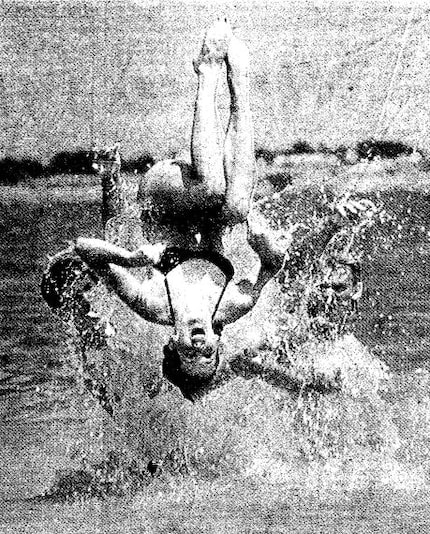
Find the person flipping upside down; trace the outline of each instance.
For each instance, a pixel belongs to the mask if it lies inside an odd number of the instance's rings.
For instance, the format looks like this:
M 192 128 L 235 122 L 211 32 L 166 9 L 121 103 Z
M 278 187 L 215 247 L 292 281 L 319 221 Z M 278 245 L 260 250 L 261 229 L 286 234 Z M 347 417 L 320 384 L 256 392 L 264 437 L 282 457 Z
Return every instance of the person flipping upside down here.
M 341 226 L 348 213 L 357 213 L 369 207 L 366 203 L 348 200 L 339 204 L 327 218 L 324 227 L 316 231 L 297 232 L 289 244 L 288 253 L 270 238 L 256 213 L 251 212 L 251 202 L 256 180 L 256 165 L 254 151 L 253 128 L 249 99 L 249 56 L 247 46 L 234 35 L 227 20 L 218 20 L 206 33 L 199 56 L 193 63 L 198 80 L 191 145 L 191 164 L 173 160 L 165 160 L 154 165 L 139 183 L 138 200 L 143 207 L 142 216 L 145 223 L 145 206 L 150 204 L 152 221 L 169 227 L 168 237 L 164 243 L 146 244 L 132 252 L 103 240 L 79 238 L 73 250 L 86 265 L 138 315 L 149 322 L 175 326 L 175 333 L 164 348 L 163 372 L 166 377 L 180 388 L 185 397 L 192 399 L 213 380 L 220 366 L 218 347 L 223 326 L 236 321 L 254 307 L 265 284 L 277 274 L 282 267 L 287 267 L 289 277 L 294 278 L 304 268 L 310 257 L 317 257 Z M 166 274 L 178 261 L 177 255 L 188 258 L 195 256 L 209 260 L 221 267 L 229 280 L 233 274 L 226 274 L 231 265 L 223 256 L 222 238 L 227 228 L 246 221 L 248 243 L 260 258 L 260 269 L 255 284 L 248 280 L 228 284 L 213 314 L 203 302 L 204 295 L 190 287 L 192 298 L 167 302 L 165 292 L 160 292 L 160 272 Z M 220 122 L 216 103 L 217 91 L 224 63 L 226 68 L 230 99 L 230 116 L 225 137 Z M 142 282 L 127 269 L 144 266 L 154 272 Z

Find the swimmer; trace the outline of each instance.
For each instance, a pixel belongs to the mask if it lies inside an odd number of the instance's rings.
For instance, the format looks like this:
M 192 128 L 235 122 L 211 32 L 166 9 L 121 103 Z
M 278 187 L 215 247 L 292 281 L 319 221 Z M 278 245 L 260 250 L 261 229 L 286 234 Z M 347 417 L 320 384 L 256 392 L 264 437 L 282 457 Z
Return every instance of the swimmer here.
M 142 207 L 142 220 L 147 214 L 146 207 L 150 205 L 152 222 L 169 227 L 167 242 L 143 245 L 134 252 L 102 240 L 79 238 L 74 247 L 74 254 L 135 312 L 146 321 L 175 327 L 175 333 L 164 348 L 163 370 L 166 377 L 181 389 L 185 397 L 193 399 L 211 383 L 220 367 L 219 344 L 223 327 L 238 320 L 255 306 L 264 286 L 286 265 L 289 277 L 293 278 L 304 269 L 309 255 L 317 257 L 349 216 L 368 209 L 366 203 L 350 200 L 340 201 L 332 213 L 328 213 L 323 228 L 315 231 L 293 228 L 282 247 L 270 238 L 258 213 L 250 210 L 256 175 L 252 121 L 249 99 L 249 56 L 247 46 L 234 35 L 226 20 L 219 20 L 207 31 L 199 56 L 194 62 L 198 83 L 191 142 L 191 163 L 169 160 L 155 164 L 139 183 L 138 200 Z M 248 280 L 228 284 L 221 300 L 214 304 L 216 313 L 207 305 L 209 298 L 220 288 L 208 278 L 196 284 L 180 280 L 187 298 L 168 302 L 164 288 L 160 281 L 163 262 L 172 247 L 182 250 L 214 254 L 219 258 L 223 255 L 222 237 L 227 228 L 246 221 L 248 243 L 260 258 L 260 270 L 255 283 Z M 230 116 L 227 131 L 223 136 L 216 105 L 217 90 L 224 63 L 230 94 Z M 139 280 L 129 269 L 134 267 L 147 267 L 148 278 Z

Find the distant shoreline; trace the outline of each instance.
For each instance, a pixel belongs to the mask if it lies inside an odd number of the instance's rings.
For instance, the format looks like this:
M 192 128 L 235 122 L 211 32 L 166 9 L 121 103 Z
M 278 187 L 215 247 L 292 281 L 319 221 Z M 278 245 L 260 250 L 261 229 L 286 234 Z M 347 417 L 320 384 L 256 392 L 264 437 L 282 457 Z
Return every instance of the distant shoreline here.
M 287 173 L 291 178 L 291 183 L 283 190 L 287 196 L 289 191 L 299 191 L 313 185 L 317 186 L 328 185 L 337 189 L 364 194 L 394 190 L 417 192 L 424 194 L 430 194 L 430 173 L 426 162 L 417 163 L 405 158 L 400 158 L 359 162 L 352 165 L 340 165 L 329 158 L 320 158 L 316 155 L 306 155 L 289 157 L 283 164 L 260 162 L 258 166 L 260 185 L 264 189 L 264 184 L 275 176 Z M 101 202 L 101 184 L 99 175 L 79 174 L 58 174 L 42 177 L 25 179 L 14 185 L 0 183 L 0 202 L 6 204 L 20 202 L 48 204 L 50 202 Z M 126 180 L 135 181 L 139 175 L 122 173 Z M 281 191 L 268 189 L 263 195 L 270 196 Z

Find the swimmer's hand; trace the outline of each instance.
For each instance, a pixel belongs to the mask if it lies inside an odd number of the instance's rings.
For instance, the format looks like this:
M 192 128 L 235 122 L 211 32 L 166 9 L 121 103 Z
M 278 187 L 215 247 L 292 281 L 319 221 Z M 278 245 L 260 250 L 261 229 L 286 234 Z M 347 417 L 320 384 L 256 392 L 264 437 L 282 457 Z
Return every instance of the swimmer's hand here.
M 140 247 L 134 251 L 130 253 L 128 264 L 129 267 L 142 267 L 150 265 L 153 266 L 160 262 L 162 256 L 166 249 L 166 245 L 162 244 L 148 244 Z
M 256 210 L 251 210 L 247 218 L 248 231 L 247 232 L 247 240 L 252 249 L 255 251 L 260 258 L 261 263 L 268 272 L 276 273 L 282 266 L 288 255 L 287 253 L 293 241 L 295 231 L 305 226 L 301 223 L 291 224 L 284 229 L 276 230 L 270 228 L 262 215 Z
M 332 206 L 333 216 L 334 221 L 342 225 L 345 221 L 349 221 L 353 222 L 370 220 L 377 211 L 377 209 L 374 203 L 368 199 L 352 199 L 350 193 L 347 193 L 339 199 L 336 200 Z

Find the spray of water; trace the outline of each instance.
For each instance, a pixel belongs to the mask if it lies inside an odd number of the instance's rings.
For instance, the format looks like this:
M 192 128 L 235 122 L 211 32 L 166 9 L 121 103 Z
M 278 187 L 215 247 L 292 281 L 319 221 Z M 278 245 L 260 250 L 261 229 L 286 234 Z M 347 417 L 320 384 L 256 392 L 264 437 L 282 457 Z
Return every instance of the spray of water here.
M 278 389 L 257 378 L 250 380 L 237 378 L 212 391 L 196 405 L 186 401 L 174 387 L 165 382 L 161 375 L 162 346 L 167 337 L 165 328 L 145 323 L 98 283 L 87 295 L 93 317 L 103 335 L 103 342 L 82 346 L 79 337 L 74 336 L 74 350 L 83 375 L 104 386 L 115 415 L 112 423 L 104 424 L 100 439 L 115 451 L 128 451 L 126 455 L 145 467 L 150 461 L 159 464 L 164 472 L 208 479 L 231 476 L 310 491 L 340 488 L 344 491 L 376 487 L 416 489 L 424 487 L 428 480 L 430 379 L 427 371 L 396 375 L 352 333 L 352 326 L 332 329 L 333 335 L 322 335 L 309 315 L 309 302 L 312 296 L 312 281 L 317 275 L 310 265 L 295 289 L 273 285 L 262 298 L 267 300 L 266 305 L 256 309 L 248 320 L 234 326 L 243 340 L 251 342 L 256 324 L 263 325 L 266 332 L 265 344 L 260 356 L 268 363 L 281 365 L 304 385 L 302 390 L 294 392 Z M 376 254 L 393 253 L 404 244 L 406 228 L 409 242 L 423 243 L 425 225 L 409 212 L 408 198 L 400 205 L 387 196 L 385 210 L 380 209 L 375 223 L 357 231 L 356 245 L 362 255 L 372 262 Z M 91 468 L 91 479 L 85 479 L 93 494 L 98 494 L 103 477 L 114 477 L 109 492 L 119 487 L 136 488 L 148 481 L 133 464 L 114 461 Z M 139 212 L 132 204 L 126 213 L 109 224 L 110 239 L 129 248 L 135 248 L 142 240 Z M 262 209 L 276 231 L 288 226 L 284 199 L 278 198 Z M 338 385 L 329 394 L 312 390 L 312 385 L 321 382 Z M 319 214 L 313 206 L 307 222 L 312 224 Z M 381 205 L 382 199 L 375 194 L 374 200 Z M 118 475 L 129 469 L 129 475 Z

